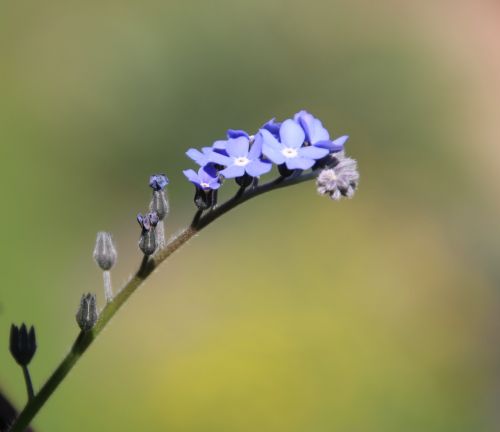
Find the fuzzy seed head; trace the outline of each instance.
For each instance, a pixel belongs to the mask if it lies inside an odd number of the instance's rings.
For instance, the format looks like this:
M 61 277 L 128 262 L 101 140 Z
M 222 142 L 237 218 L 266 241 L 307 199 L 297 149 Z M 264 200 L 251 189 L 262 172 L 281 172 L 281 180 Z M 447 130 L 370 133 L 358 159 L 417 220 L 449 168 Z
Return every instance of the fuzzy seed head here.
M 354 195 L 356 189 L 359 181 L 359 174 L 357 170 L 357 164 L 355 160 L 347 157 L 341 157 L 336 165 L 332 168 L 328 168 L 321 171 L 316 180 L 318 194 L 330 196 L 331 199 L 335 200 L 339 200 L 343 197 L 350 198 Z

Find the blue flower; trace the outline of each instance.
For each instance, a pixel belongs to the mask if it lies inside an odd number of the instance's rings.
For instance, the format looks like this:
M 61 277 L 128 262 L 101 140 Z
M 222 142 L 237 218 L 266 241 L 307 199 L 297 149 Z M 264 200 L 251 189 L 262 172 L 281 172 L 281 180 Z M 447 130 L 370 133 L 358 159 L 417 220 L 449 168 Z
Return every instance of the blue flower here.
M 295 114 L 294 120 L 299 123 L 305 132 L 306 140 L 312 145 L 327 149 L 331 152 L 337 152 L 342 150 L 345 143 L 349 137 L 347 136 L 342 136 L 332 141 L 326 128 L 323 127 L 322 122 L 311 114 L 304 110 L 303 110 Z
M 287 119 L 281 125 L 279 131 L 279 140 L 275 137 L 266 129 L 261 129 L 260 133 L 263 138 L 263 145 L 262 150 L 264 155 L 273 162 L 279 165 L 285 164 L 289 170 L 300 169 L 304 170 L 312 167 L 316 161 L 326 156 L 330 152 L 326 149 L 317 147 L 313 145 L 303 147 L 305 137 L 305 133 L 299 124 L 295 120 Z
M 220 187 L 220 183 L 217 174 L 216 170 L 210 165 L 200 168 L 197 173 L 191 169 L 182 171 L 188 179 L 191 182 L 199 189 L 205 191 L 216 190 Z
M 158 215 L 155 212 L 151 212 L 143 216 L 140 212 L 137 216 L 137 220 L 141 227 L 143 231 L 144 233 L 144 231 L 148 232 L 149 231 L 157 225 L 159 221 Z
M 251 177 L 256 177 L 268 173 L 272 168 L 272 164 L 265 162 L 260 159 L 262 154 L 262 137 L 258 134 L 250 147 L 250 141 L 248 137 L 242 136 L 232 139 L 227 140 L 225 148 L 228 156 L 213 152 L 210 157 L 211 162 L 227 167 L 219 172 L 226 178 L 236 178 L 241 177 L 247 174 Z
M 152 189 L 156 191 L 160 191 L 164 189 L 169 183 L 169 181 L 167 177 L 163 174 L 156 174 L 150 176 L 149 184 Z

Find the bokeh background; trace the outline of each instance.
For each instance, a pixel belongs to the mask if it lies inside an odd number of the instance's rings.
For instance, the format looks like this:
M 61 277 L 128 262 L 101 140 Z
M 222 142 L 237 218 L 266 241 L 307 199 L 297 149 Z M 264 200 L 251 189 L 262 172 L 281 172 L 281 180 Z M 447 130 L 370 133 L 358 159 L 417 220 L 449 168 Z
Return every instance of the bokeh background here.
M 115 287 L 126 281 L 138 263 L 136 212 L 146 210 L 150 192 L 146 182 L 150 173 L 167 172 L 172 211 L 166 228 L 171 235 L 188 222 L 193 212 L 192 191 L 181 171 L 192 166 L 183 153 L 189 147 L 201 147 L 223 137 L 227 127 L 253 131 L 271 117 L 284 118 L 303 108 L 317 115 L 335 135 L 350 134 L 347 152 L 359 161 L 362 182 L 354 200 L 335 203 L 317 196 L 312 182 L 257 198 L 211 226 L 165 264 L 122 310 L 35 419 L 36 431 L 320 432 L 333 431 L 475 432 L 500 430 L 500 271 L 499 196 L 500 6 L 497 0 L 441 1 L 340 0 L 168 1 L 4 1 L 0 3 L 0 186 L 1 190 L 0 387 L 19 408 L 26 401 L 22 375 L 7 351 L 9 325 L 23 321 L 36 325 L 40 346 L 31 368 L 36 387 L 40 386 L 69 348 L 77 332 L 74 316 L 82 291 L 97 291 L 102 304 L 101 276 L 91 256 L 97 230 L 112 230 L 119 250 L 119 262 L 113 273 Z

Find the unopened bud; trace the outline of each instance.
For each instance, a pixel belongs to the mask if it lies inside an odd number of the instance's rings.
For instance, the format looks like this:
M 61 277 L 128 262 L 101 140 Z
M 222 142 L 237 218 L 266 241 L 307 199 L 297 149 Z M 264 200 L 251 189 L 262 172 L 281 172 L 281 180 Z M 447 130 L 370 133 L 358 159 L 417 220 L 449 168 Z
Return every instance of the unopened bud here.
M 218 191 L 210 189 L 206 190 L 200 189 L 201 188 L 196 188 L 194 200 L 195 204 L 199 210 L 205 210 L 214 207 L 217 203 Z
M 141 235 L 139 242 L 139 247 L 144 254 L 149 256 L 153 254 L 156 250 L 158 245 L 156 238 L 156 227 L 159 221 L 159 218 L 156 212 L 152 212 L 145 215 L 139 214 L 137 217 L 138 222 L 142 228 Z
M 19 328 L 12 323 L 10 335 L 10 351 L 17 363 L 21 366 L 27 366 L 33 358 L 37 348 L 35 330 L 33 326 L 30 327 L 29 332 L 24 322 Z
M 165 191 L 162 190 L 158 191 L 154 190 L 152 198 L 150 205 L 150 210 L 157 213 L 159 220 L 163 220 L 169 212 L 169 205 L 168 200 L 166 196 Z
M 117 253 L 112 240 L 111 234 L 107 232 L 98 232 L 93 256 L 96 262 L 102 270 L 106 271 L 111 269 L 115 263 L 117 257 Z
M 81 330 L 85 332 L 91 330 L 94 326 L 98 318 L 97 307 L 96 302 L 96 298 L 95 294 L 88 293 L 83 295 L 81 299 L 79 308 L 76 315 L 76 320 Z
M 169 184 L 169 180 L 166 176 L 165 174 L 156 174 L 150 176 L 149 184 L 151 188 L 155 191 L 161 191 Z
M 141 235 L 139 242 L 139 247 L 144 254 L 149 256 L 155 253 L 157 247 L 156 234 L 154 229 L 148 231 L 144 231 Z

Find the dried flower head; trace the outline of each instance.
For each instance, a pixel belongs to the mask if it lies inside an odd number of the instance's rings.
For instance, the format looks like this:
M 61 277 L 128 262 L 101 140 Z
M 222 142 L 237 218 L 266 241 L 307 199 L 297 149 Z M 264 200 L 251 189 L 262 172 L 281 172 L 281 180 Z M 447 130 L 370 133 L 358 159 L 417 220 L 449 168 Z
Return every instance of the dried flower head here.
M 334 200 L 338 200 L 342 197 L 350 198 L 353 196 L 358 184 L 359 178 L 359 174 L 357 170 L 357 165 L 356 160 L 346 157 L 340 159 L 335 167 L 322 170 L 318 176 L 316 181 L 318 193 L 322 195 L 328 195 Z

